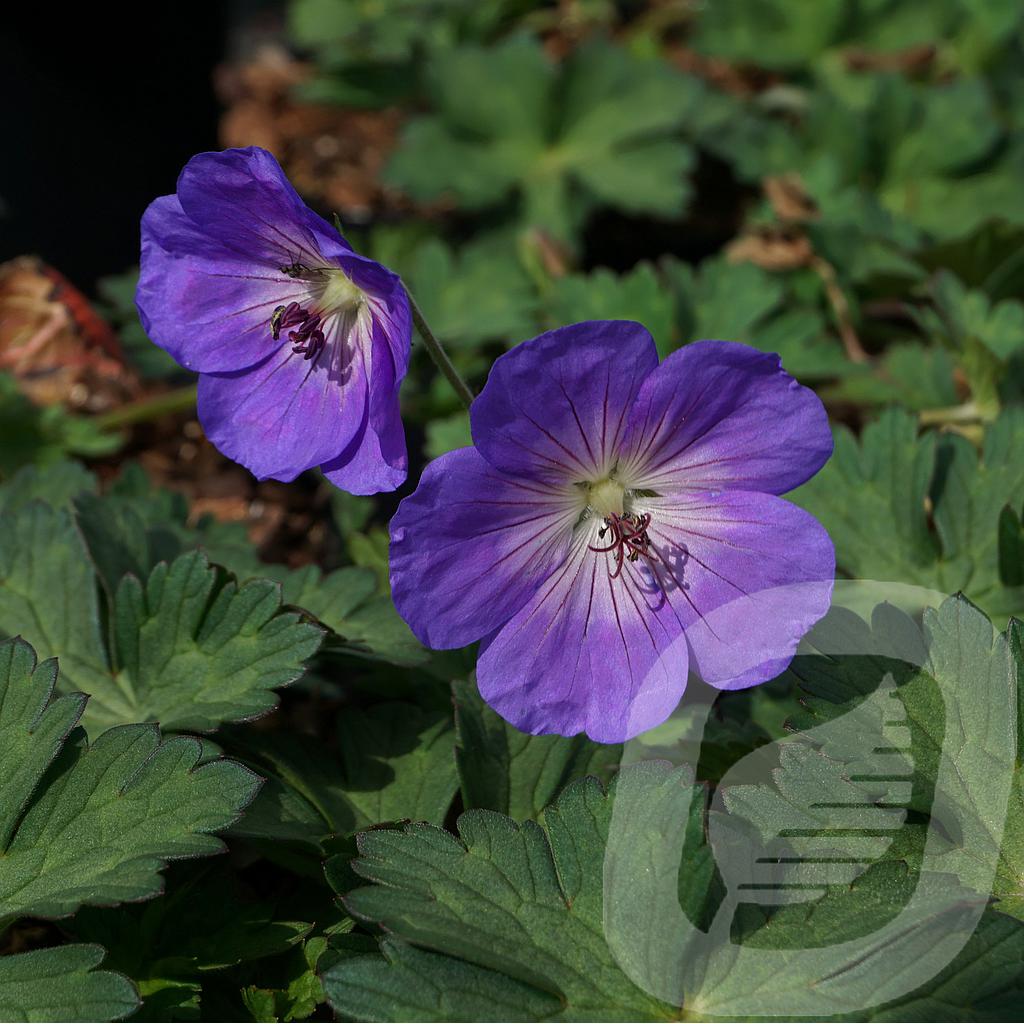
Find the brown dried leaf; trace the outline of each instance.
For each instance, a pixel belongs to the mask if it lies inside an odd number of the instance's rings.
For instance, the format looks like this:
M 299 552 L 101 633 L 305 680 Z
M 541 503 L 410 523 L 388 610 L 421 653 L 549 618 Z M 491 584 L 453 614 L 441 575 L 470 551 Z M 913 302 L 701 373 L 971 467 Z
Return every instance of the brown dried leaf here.
M 872 51 L 857 47 L 846 50 L 843 56 L 848 69 L 857 72 L 896 72 L 911 76 L 921 74 L 931 67 L 938 53 L 937 45 L 930 43 L 921 43 L 901 50 L 885 52 Z
M 13 375 L 28 398 L 39 405 L 63 404 L 88 411 L 105 411 L 139 395 L 139 379 L 125 364 L 117 338 L 84 297 L 65 277 L 35 257 L 19 257 L 0 265 L 0 369 Z
M 802 232 L 777 228 L 766 227 L 741 236 L 728 245 L 725 250 L 727 259 L 732 263 L 749 262 L 767 270 L 779 272 L 808 267 L 814 259 L 814 252 L 809 240 Z
M 814 220 L 820 216 L 816 202 L 808 192 L 800 176 L 795 173 L 766 177 L 761 184 L 765 195 L 777 219 L 784 223 L 802 223 Z
M 734 65 L 722 59 L 698 52 L 684 45 L 676 44 L 668 47 L 665 52 L 670 61 L 682 71 L 700 78 L 724 92 L 741 97 L 751 97 L 779 83 L 783 80 L 778 74 L 756 67 Z

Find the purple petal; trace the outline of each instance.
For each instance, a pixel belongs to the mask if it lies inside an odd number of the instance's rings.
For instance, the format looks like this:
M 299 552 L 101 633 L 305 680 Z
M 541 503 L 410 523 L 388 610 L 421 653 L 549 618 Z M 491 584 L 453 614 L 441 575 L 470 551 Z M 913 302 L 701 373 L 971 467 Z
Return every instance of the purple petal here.
M 473 404 L 470 415 L 475 446 L 491 464 L 503 471 L 534 478 L 579 481 L 601 479 L 612 469 L 629 410 L 645 378 L 657 367 L 658 359 L 653 339 L 642 325 L 628 321 L 589 321 L 552 331 L 523 343 L 495 360 L 485 387 Z
M 483 643 L 476 667 L 480 693 L 490 706 L 519 729 L 531 733 L 585 734 L 599 742 L 622 742 L 665 721 L 679 702 L 687 681 L 688 659 L 679 594 L 658 591 L 642 563 L 624 562 L 620 576 L 612 579 L 613 555 L 591 551 L 597 532 L 579 529 L 572 554 L 519 613 Z
M 397 609 L 421 641 L 434 649 L 459 648 L 496 629 L 523 607 L 556 566 L 564 560 L 581 507 L 578 494 L 549 488 L 528 480 L 517 480 L 499 472 L 470 447 L 448 453 L 428 464 L 414 494 L 403 500 L 391 523 L 390 563 L 392 592 Z
M 370 299 L 373 328 L 369 400 L 363 427 L 344 452 L 321 467 L 330 483 L 353 494 L 369 494 L 394 490 L 406 480 L 408 463 L 404 428 L 401 417 L 399 391 L 408 363 L 411 326 L 407 298 L 400 284 L 390 303 Z
M 669 567 L 667 590 L 681 592 L 686 604 L 683 614 L 694 669 L 712 686 L 731 689 L 753 685 L 776 676 L 790 662 L 802 637 L 829 608 L 834 574 L 834 548 L 826 531 L 811 514 L 774 495 L 729 491 L 711 496 L 694 495 L 643 499 L 642 508 L 651 514 L 650 538 Z
M 141 266 L 136 301 L 144 328 L 151 339 L 187 368 L 202 372 L 238 370 L 267 359 L 282 343 L 273 339 L 269 320 L 276 306 L 303 300 L 309 285 L 290 279 L 273 268 L 243 258 L 209 240 L 183 213 L 175 195 L 154 200 L 143 217 Z
M 351 249 L 334 229 L 305 206 L 274 157 L 268 151 L 255 147 L 199 154 L 191 159 L 182 171 L 177 183 L 177 196 L 186 215 L 209 238 L 247 258 L 260 262 L 268 268 L 297 261 L 313 268 Z
M 407 293 L 400 279 L 382 266 L 362 257 L 355 257 L 347 261 L 346 269 L 356 284 L 368 293 L 368 300 L 374 322 L 374 352 L 381 354 L 377 364 L 383 369 L 389 367 L 390 376 L 381 379 L 392 379 L 397 390 L 408 369 L 411 344 L 412 321 Z M 390 279 L 390 290 L 384 290 L 385 278 Z M 375 290 L 379 278 L 380 290 Z
M 247 467 L 258 479 L 292 480 L 303 471 L 331 461 L 355 440 L 366 423 L 367 383 L 365 350 L 369 343 L 369 328 L 356 326 L 344 345 L 338 336 L 341 317 L 327 327 L 327 345 L 318 359 L 308 360 L 293 352 L 289 343 L 282 341 L 275 353 L 259 365 L 231 373 L 202 375 L 199 380 L 198 405 L 199 419 L 209 440 L 225 455 Z
M 736 489 L 781 494 L 798 486 L 820 469 L 832 452 L 832 439 L 825 410 L 817 396 L 783 371 L 779 358 L 737 343 L 701 340 L 673 353 L 647 378 L 629 420 L 618 475 L 631 486 L 662 492 L 683 489 Z
M 354 495 L 368 495 L 395 490 L 403 484 L 407 476 L 408 464 L 400 416 L 396 412 L 394 424 L 386 434 L 379 434 L 368 425 L 339 456 L 321 466 L 324 476 L 333 485 Z

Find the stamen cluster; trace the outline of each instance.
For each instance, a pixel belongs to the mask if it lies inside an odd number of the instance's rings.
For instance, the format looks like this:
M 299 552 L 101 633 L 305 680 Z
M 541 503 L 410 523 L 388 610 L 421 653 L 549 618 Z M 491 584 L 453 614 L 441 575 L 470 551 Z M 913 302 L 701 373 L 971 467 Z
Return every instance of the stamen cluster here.
M 614 579 L 620 575 L 625 559 L 635 563 L 641 556 L 650 561 L 652 553 L 651 541 L 647 531 L 651 521 L 651 516 L 648 512 L 643 514 L 627 513 L 620 515 L 613 513 L 604 519 L 604 524 L 598 532 L 598 538 L 603 540 L 610 531 L 612 538 L 611 543 L 604 547 L 589 545 L 590 550 L 599 553 L 614 552 L 615 568 L 610 577 Z
M 326 340 L 321 326 L 323 318 L 318 314 L 312 314 L 295 301 L 285 305 L 278 305 L 271 316 L 271 329 L 274 340 L 279 340 L 281 330 L 296 327 L 288 333 L 288 339 L 292 344 L 292 351 L 297 354 L 303 354 L 305 360 L 316 359 L 325 346 Z

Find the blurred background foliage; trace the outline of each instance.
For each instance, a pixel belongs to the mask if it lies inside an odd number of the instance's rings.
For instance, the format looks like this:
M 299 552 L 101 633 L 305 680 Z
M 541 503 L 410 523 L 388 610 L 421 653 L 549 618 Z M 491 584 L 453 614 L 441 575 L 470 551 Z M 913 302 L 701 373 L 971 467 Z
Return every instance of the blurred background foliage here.
M 903 415 L 910 445 L 929 445 L 932 433 L 955 434 L 975 450 L 1019 402 L 1024 386 L 1024 7 L 1016 0 L 646 0 L 293 0 L 231 7 L 227 58 L 211 77 L 220 102 L 219 145 L 270 148 L 314 208 L 339 216 L 353 243 L 401 273 L 472 386 L 480 387 L 495 356 L 547 328 L 588 318 L 631 318 L 649 326 L 663 356 L 699 337 L 738 340 L 781 354 L 785 368 L 821 394 L 836 425 L 854 432 Z M 0 473 L 70 454 L 91 458 L 113 475 L 124 456 L 135 457 L 159 481 L 184 490 L 202 512 L 244 523 L 267 558 L 333 564 L 358 558 L 385 567 L 385 524 L 398 495 L 362 503 L 359 525 L 343 540 L 334 528 L 294 529 L 330 499 L 316 480 L 292 489 L 254 482 L 211 450 L 194 420 L 186 375 L 146 338 L 133 309 L 134 269 L 102 278 L 88 299 L 45 264 L 25 259 L 4 264 L 0 288 L 0 419 L 8 433 Z M 419 348 L 403 394 L 415 480 L 424 461 L 469 441 L 467 416 Z M 838 510 L 814 496 L 841 493 L 839 459 L 802 495 L 838 537 L 841 569 L 916 579 L 907 558 L 869 559 L 844 537 Z M 1018 481 L 1010 469 L 976 529 L 992 533 L 1019 513 Z M 919 494 L 931 545 L 938 551 L 945 461 L 937 460 Z M 990 611 L 1001 614 L 1023 607 L 1014 585 Z M 928 581 L 971 579 L 967 570 Z M 999 574 L 986 550 L 986 580 Z M 163 170 L 169 192 L 177 166 Z
M 262 145 L 273 151 L 312 206 L 340 217 L 353 243 L 401 273 L 461 369 L 477 388 L 499 352 L 547 328 L 587 318 L 632 318 L 649 326 L 663 355 L 699 337 L 739 340 L 780 354 L 787 369 L 821 394 L 834 420 L 859 432 L 894 405 L 917 417 L 919 427 L 957 432 L 975 445 L 1024 388 L 1024 68 L 1024 8 L 1015 0 L 729 0 L 559 0 L 292 0 L 233 9 L 230 53 L 212 78 L 221 104 L 220 145 Z M 186 411 L 172 424 L 160 402 L 188 380 L 145 336 L 133 308 L 134 270 L 103 278 L 89 301 L 46 265 L 23 260 L 5 263 L 0 288 L 0 420 L 11 425 L 0 473 L 66 453 L 101 459 L 119 447 L 212 512 L 243 520 L 270 547 L 280 547 L 281 522 L 261 534 L 250 510 L 297 503 L 224 467 Z M 468 441 L 467 417 L 421 352 L 403 392 L 415 477 L 424 460 Z M 367 531 L 386 521 L 395 501 L 385 496 L 366 512 Z M 840 565 L 852 572 L 862 558 L 840 547 Z M 383 550 L 381 535 L 364 550 Z
M 358 240 L 401 271 L 468 373 L 479 382 L 496 351 L 548 326 L 591 317 L 630 317 L 648 324 L 664 354 L 700 336 L 738 339 L 781 354 L 787 369 L 819 388 L 837 416 L 857 423 L 894 401 L 941 421 L 940 410 L 959 406 L 954 422 L 990 420 L 1018 396 L 1024 310 L 1015 298 L 1024 280 L 1024 224 L 1021 29 L 1024 11 L 1017 2 L 863 0 L 610 3 L 297 0 L 289 7 L 290 42 L 303 60 L 294 100 L 386 111 L 393 119 L 369 206 L 341 210 L 344 220 L 367 223 Z M 454 405 L 440 388 L 425 396 L 424 415 L 455 413 Z

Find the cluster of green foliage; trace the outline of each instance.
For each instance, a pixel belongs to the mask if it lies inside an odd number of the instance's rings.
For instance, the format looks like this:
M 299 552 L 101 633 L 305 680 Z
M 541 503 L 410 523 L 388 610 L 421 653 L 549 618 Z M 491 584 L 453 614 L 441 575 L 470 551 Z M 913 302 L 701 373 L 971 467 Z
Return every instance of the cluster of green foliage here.
M 806 658 L 766 688 L 726 699 L 705 731 L 697 772 L 647 759 L 622 767 L 623 750 L 584 739 L 521 735 L 479 700 L 467 662 L 426 652 L 404 631 L 371 568 L 350 565 L 328 574 L 257 562 L 239 530 L 207 521 L 189 525 L 183 501 L 151 487 L 133 466 L 101 493 L 93 474 L 71 462 L 22 470 L 0 487 L 0 632 L 19 637 L 0 644 L 0 925 L 17 933 L 27 918 L 55 919 L 66 941 L 0 957 L 0 1010 L 13 1019 L 302 1020 L 328 1002 L 344 1017 L 359 1019 L 671 1019 L 679 1011 L 638 987 L 605 937 L 606 866 L 617 793 L 627 788 L 631 809 L 663 825 L 685 792 L 684 825 L 692 840 L 678 875 L 679 903 L 696 923 L 713 916 L 723 897 L 722 882 L 703 836 L 711 789 L 730 765 L 790 730 L 810 739 L 819 724 L 855 710 L 892 673 L 868 658 Z M 981 1017 L 1013 1005 L 1024 982 L 1024 811 L 1016 772 L 993 896 L 968 947 L 928 987 L 872 1011 L 871 1020 L 938 1013 L 952 1005 Z M 899 672 L 897 694 L 913 724 L 914 793 L 929 792 L 945 722 L 940 692 L 981 673 L 1001 673 L 1013 690 L 1024 690 L 1024 650 L 1016 622 L 1001 636 L 965 598 L 951 598 L 925 618 L 927 657 Z M 920 824 L 851 885 L 836 885 L 812 904 L 746 914 L 735 925 L 752 945 L 834 941 L 881 928 L 911 891 L 919 855 Z M 812 777 L 820 805 L 847 795 L 855 750 L 788 745 L 783 754 L 784 776 L 724 789 L 728 809 L 756 807 L 752 820 L 776 832 Z M 688 991 L 692 1016 L 724 1016 L 744 994 L 728 986 L 728 948 L 712 954 L 703 983 Z M 284 686 L 294 703 L 335 719 L 327 739 L 247 722 L 276 703 Z M 914 624 L 903 613 L 883 608 L 855 629 L 892 636 Z M 980 809 L 948 856 L 998 830 Z M 852 456 L 872 487 L 879 448 L 875 433 Z M 988 778 L 991 763 L 959 760 L 958 775 Z M 659 829 L 628 837 L 642 862 Z M 935 543 L 921 569 L 957 561 Z M 655 756 L 673 737 L 654 734 L 645 742 Z M 989 451 L 974 472 L 999 470 Z M 230 859 L 195 860 L 225 849 Z
M 892 919 L 915 889 L 926 825 L 958 806 L 945 857 L 964 905 L 987 903 L 969 944 L 926 986 L 867 1008 L 862 1019 L 1010 1019 L 1024 997 L 1024 799 L 1018 765 L 1004 822 L 940 789 L 936 767 L 946 721 L 940 694 L 979 678 L 1009 678 L 1018 704 L 1000 721 L 964 721 L 980 746 L 1002 728 L 1024 735 L 1024 407 L 1024 9 L 1017 0 L 731 0 L 727 3 L 506 0 L 290 0 L 291 42 L 316 70 L 298 98 L 368 108 L 400 106 L 405 121 L 383 177 L 410 215 L 355 232 L 353 242 L 401 274 L 462 372 L 478 387 L 497 354 L 546 328 L 590 318 L 631 318 L 648 325 L 663 355 L 700 337 L 739 340 L 782 355 L 785 368 L 820 394 L 835 422 L 836 453 L 821 473 L 791 496 L 829 528 L 841 576 L 909 584 L 951 596 L 928 609 L 866 608 L 842 627 L 865 643 L 920 628 L 922 657 L 898 668 L 871 658 L 806 657 L 762 688 L 719 696 L 698 747 L 687 749 L 686 712 L 643 740 L 640 757 L 584 739 L 519 734 L 478 698 L 471 651 L 427 652 L 395 613 L 387 585 L 387 499 L 335 498 L 331 566 L 297 568 L 262 560 L 243 527 L 191 516 L 186 501 L 126 462 L 115 477 L 67 458 L 105 458 L 121 439 L 92 420 L 32 407 L 5 376 L 0 387 L 0 1018 L 16 1020 L 454 1020 L 711 1019 L 750 1013 L 723 944 L 685 977 L 683 1010 L 642 989 L 609 940 L 606 872 L 618 799 L 661 828 L 682 803 L 687 850 L 675 884 L 686 918 L 705 931 L 732 891 L 707 838 L 721 826 L 719 798 L 765 836 L 777 834 L 813 779 L 818 806 L 848 799 L 857 752 L 814 740 L 818 730 L 890 686 L 909 723 L 911 799 L 901 840 L 879 846 L 867 871 L 790 907 L 740 906 L 731 934 L 750 948 L 804 948 L 872 934 Z M 402 394 L 414 465 L 468 442 L 468 418 L 420 352 Z M 101 297 L 130 359 L 150 381 L 181 373 L 147 339 L 131 308 L 131 274 L 105 282 Z M 731 769 L 757 750 L 770 750 L 779 769 L 755 785 L 732 783 Z M 998 842 L 995 881 L 979 881 L 964 851 Z M 785 972 L 761 981 L 766 1002 L 795 982 Z M 978 758 L 958 764 L 966 781 L 989 770 Z M 641 860 L 657 828 L 630 835 Z

